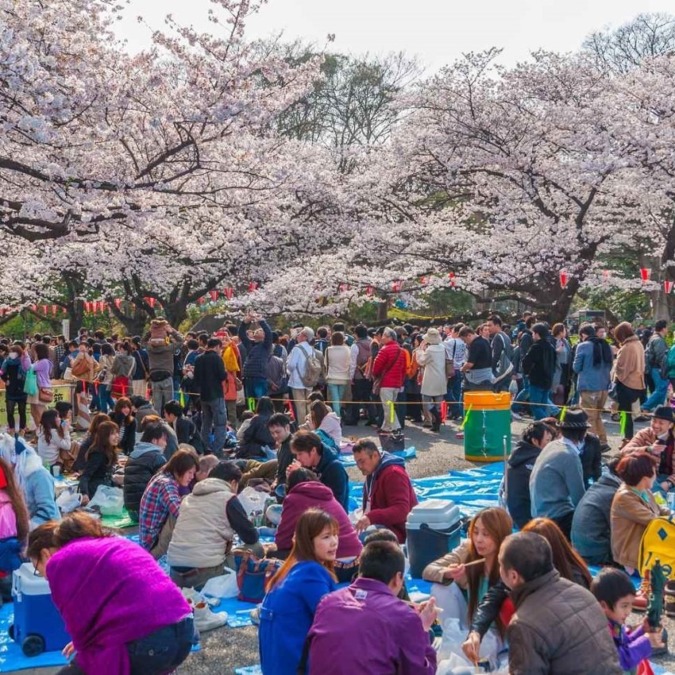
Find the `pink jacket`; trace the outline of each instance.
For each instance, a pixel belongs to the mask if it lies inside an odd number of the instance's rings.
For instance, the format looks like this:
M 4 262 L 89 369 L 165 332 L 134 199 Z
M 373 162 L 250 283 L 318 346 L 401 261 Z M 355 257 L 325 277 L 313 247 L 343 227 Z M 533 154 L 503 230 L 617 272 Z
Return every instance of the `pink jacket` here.
M 279 551 L 288 550 L 292 547 L 292 539 L 298 519 L 308 509 L 314 507 L 320 508 L 327 512 L 337 520 L 339 525 L 339 538 L 337 554 L 337 559 L 355 557 L 361 554 L 362 545 L 355 530 L 342 506 L 335 498 L 331 489 L 316 480 L 298 484 L 291 489 L 284 499 L 281 517 L 275 537 L 275 542 Z

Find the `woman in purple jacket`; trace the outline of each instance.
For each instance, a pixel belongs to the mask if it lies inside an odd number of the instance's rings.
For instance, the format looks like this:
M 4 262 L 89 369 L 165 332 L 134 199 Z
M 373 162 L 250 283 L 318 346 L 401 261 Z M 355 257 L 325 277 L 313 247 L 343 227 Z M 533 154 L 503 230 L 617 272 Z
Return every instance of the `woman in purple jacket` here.
M 270 555 L 284 560 L 289 554 L 293 544 L 293 537 L 297 523 L 302 514 L 310 508 L 317 507 L 330 514 L 337 522 L 339 527 L 338 538 L 338 545 L 334 570 L 339 582 L 351 581 L 357 571 L 362 545 L 354 528 L 341 504 L 336 500 L 330 488 L 322 484 L 314 472 L 306 468 L 299 468 L 292 472 L 287 479 L 287 493 L 282 506 L 281 517 L 275 537 L 276 551 Z
M 118 675 L 157 675 L 174 671 L 189 656 L 194 636 L 192 611 L 180 590 L 159 567 L 150 555 L 137 544 L 125 538 L 108 535 L 97 520 L 86 514 L 77 512 L 67 515 L 61 522 L 51 521 L 40 526 L 30 533 L 27 553 L 38 573 L 48 579 L 54 602 L 73 641 L 63 650 L 66 657 L 75 656 L 73 663 L 59 672 L 67 675 L 114 673 Z
M 40 397 L 40 390 L 51 392 L 52 387 L 50 378 L 51 372 L 51 362 L 49 358 L 49 345 L 40 342 L 35 344 L 33 348 L 35 354 L 36 362 L 31 366 L 36 375 L 38 391 L 34 396 L 28 396 L 27 401 L 30 405 L 31 412 L 36 428 L 39 428 L 42 415 L 46 409 L 47 402 Z

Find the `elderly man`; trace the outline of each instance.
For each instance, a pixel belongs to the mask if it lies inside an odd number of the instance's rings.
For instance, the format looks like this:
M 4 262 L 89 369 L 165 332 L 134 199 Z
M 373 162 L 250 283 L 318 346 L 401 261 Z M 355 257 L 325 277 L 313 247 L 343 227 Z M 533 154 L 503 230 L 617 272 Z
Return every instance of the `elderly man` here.
M 611 633 L 607 628 L 607 620 L 598 602 L 590 592 L 581 586 L 561 577 L 554 567 L 551 547 L 543 536 L 530 532 L 511 535 L 504 540 L 499 552 L 500 575 L 503 582 L 511 591 L 511 597 L 516 610 L 505 635 L 509 643 L 509 674 L 514 675 L 559 675 L 590 673 L 594 675 L 619 675 L 623 672 L 618 663 L 618 655 Z
M 266 321 L 256 315 L 250 313 L 245 316 L 238 329 L 239 338 L 246 351 L 246 358 L 243 368 L 243 374 L 246 397 L 257 399 L 268 394 L 267 365 L 272 349 L 272 332 Z M 254 321 L 258 322 L 259 327 L 253 331 L 252 336 L 248 335 L 249 327 Z
M 401 544 L 405 542 L 406 534 L 405 526 L 408 514 L 417 503 L 417 499 L 403 459 L 387 452 L 381 452 L 373 442 L 366 440 L 360 440 L 353 446 L 353 454 L 358 468 L 366 478 L 363 489 L 363 516 L 355 525 L 357 532 L 362 532 L 372 525 L 383 526 L 393 531 Z
M 307 415 L 307 401 L 312 389 L 306 378 L 307 361 L 315 355 L 315 351 L 311 344 L 314 339 L 314 330 L 305 326 L 297 335 L 296 344 L 291 351 L 287 361 L 287 369 L 289 378 L 288 383 L 292 394 L 295 410 L 296 419 L 299 424 L 303 424 Z
M 673 455 L 675 447 L 675 436 L 674 429 L 675 417 L 672 409 L 668 406 L 658 406 L 654 412 L 650 426 L 639 431 L 621 451 L 622 455 L 643 451 L 650 453 L 659 458 L 656 486 L 665 493 L 672 491 L 675 487 L 675 469 L 673 461 Z
M 383 432 L 395 432 L 401 428 L 397 415 L 393 413 L 393 406 L 397 400 L 398 394 L 405 380 L 407 359 L 404 351 L 398 344 L 396 331 L 391 328 L 385 328 L 382 335 L 380 348 L 373 364 L 372 374 L 375 383 L 379 381 L 380 398 L 382 403 L 384 416 L 382 427 Z

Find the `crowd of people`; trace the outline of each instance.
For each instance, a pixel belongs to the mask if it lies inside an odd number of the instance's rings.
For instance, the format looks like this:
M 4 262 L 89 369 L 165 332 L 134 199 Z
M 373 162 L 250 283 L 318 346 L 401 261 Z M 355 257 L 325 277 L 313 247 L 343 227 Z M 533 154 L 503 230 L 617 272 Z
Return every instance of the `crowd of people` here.
M 659 627 L 646 625 L 632 632 L 624 627 L 631 609 L 646 610 L 650 590 L 647 577 L 637 592 L 629 576 L 640 571 L 639 551 L 644 532 L 654 519 L 670 513 L 665 501 L 674 487 L 675 416 L 666 402 L 670 372 L 666 325 L 659 321 L 647 341 L 624 322 L 607 335 L 601 326 L 581 325 L 575 346 L 560 323 L 551 327 L 527 314 L 512 330 L 495 314 L 482 326 L 367 328 L 293 326 L 288 335 L 274 332 L 261 316 L 252 314 L 215 334 L 179 333 L 162 319 L 153 321 L 147 335 L 127 339 L 84 331 L 72 342 L 37 335 L 25 342 L 0 341 L 4 355 L 0 375 L 6 384 L 9 433 L 0 438 L 1 588 L 7 597 L 9 573 L 27 556 L 52 583 L 54 599 L 72 636 L 76 660 L 64 672 L 92 672 L 103 657 L 90 649 L 101 638 L 122 672 L 165 672 L 185 660 L 193 639 L 193 625 L 203 632 L 225 623 L 200 597 L 187 599 L 176 588 L 200 590 L 244 554 L 272 561 L 274 572 L 257 615 L 264 675 L 296 673 L 299 667 L 310 673 L 434 673 L 438 664 L 430 633 L 442 609 L 442 620 L 456 619 L 465 635 L 462 652 L 475 664 L 487 633 L 498 647 L 509 644 L 509 673 L 621 672 L 631 670 L 662 645 Z M 469 390 L 511 391 L 514 417 L 533 416 L 507 462 L 500 506 L 482 510 L 469 523 L 467 541 L 423 570 L 433 589 L 430 602 L 410 603 L 404 584 L 406 521 L 418 500 L 402 459 L 364 438 L 350 450 L 365 482 L 359 511 L 349 514 L 349 478 L 339 455 L 344 443 L 342 427 L 364 422 L 376 427 L 383 447 L 411 421 L 438 433 L 446 421 L 463 418 L 462 394 Z M 139 527 L 140 547 L 110 536 L 80 510 L 61 521 L 52 478 L 66 472 L 77 479 L 83 508 L 102 486 L 121 486 L 126 510 Z M 91 562 L 102 585 L 116 559 L 126 558 L 128 573 L 77 615 L 80 600 L 65 572 Z M 165 555 L 172 582 L 149 585 L 174 608 L 161 617 L 139 608 L 148 594 L 123 599 L 132 576 L 153 576 Z M 263 518 L 275 528 L 274 543 L 266 545 L 239 495 L 248 484 L 262 485 L 266 496 Z M 617 414 L 623 435 L 620 454 L 603 466 L 609 446 L 602 417 Z M 76 406 L 50 398 L 54 377 L 74 383 Z M 92 421 L 83 439 L 76 440 L 73 427 L 78 405 L 87 405 Z M 333 654 L 346 639 L 355 646 L 348 670 Z M 650 426 L 634 433 L 633 418 L 648 413 Z M 588 565 L 610 566 L 593 581 Z M 110 616 L 96 621 L 105 605 L 119 603 Z M 133 610 L 139 619 L 126 627 L 122 617 Z M 37 429 L 28 431 L 27 404 Z M 610 397 L 616 401 L 615 411 L 605 408 Z M 376 633 L 379 650 L 369 648 Z M 172 642 L 168 651 L 152 647 Z

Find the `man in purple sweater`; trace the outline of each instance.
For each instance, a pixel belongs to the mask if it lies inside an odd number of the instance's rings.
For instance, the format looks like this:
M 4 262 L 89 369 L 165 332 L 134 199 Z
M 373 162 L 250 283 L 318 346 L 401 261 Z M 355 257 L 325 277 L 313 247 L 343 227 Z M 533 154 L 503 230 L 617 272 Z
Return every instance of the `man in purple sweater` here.
M 419 675 L 434 675 L 437 665 L 436 653 L 430 643 L 428 632 L 438 613 L 433 598 L 419 611 L 396 597 L 403 584 L 404 558 L 400 548 L 395 542 L 379 541 L 369 544 L 363 549 L 359 567 L 359 576 L 349 587 L 327 594 L 319 604 L 307 640 L 306 651 L 308 655 L 309 675 Z

